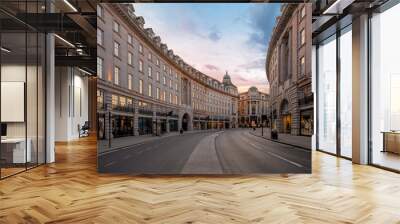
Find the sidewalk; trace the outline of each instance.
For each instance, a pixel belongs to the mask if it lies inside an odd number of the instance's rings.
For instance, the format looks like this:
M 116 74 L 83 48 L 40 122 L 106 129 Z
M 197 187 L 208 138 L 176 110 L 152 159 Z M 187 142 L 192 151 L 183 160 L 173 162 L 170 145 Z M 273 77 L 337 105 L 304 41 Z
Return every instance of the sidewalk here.
M 278 133 L 278 138 L 277 140 L 273 140 L 271 139 L 270 128 L 264 128 L 263 132 L 263 136 L 261 136 L 262 132 L 261 128 L 257 128 L 255 132 L 251 129 L 250 128 L 250 133 L 251 133 L 258 136 L 263 137 L 269 140 L 283 143 L 291 145 L 297 146 L 308 149 L 311 149 L 312 139 L 311 137 L 303 136 L 299 136 L 281 133 Z
M 180 135 L 180 133 L 178 132 L 169 132 L 171 133 L 166 133 L 160 136 L 148 135 L 134 136 L 130 136 L 111 139 L 111 146 L 110 148 L 109 142 L 110 141 L 106 139 L 104 140 L 99 140 L 97 141 L 98 147 L 97 146 L 98 154 L 106 153 L 104 152 L 106 152 L 115 150 L 129 146 L 135 145 L 150 141 L 157 140 L 163 138 Z M 204 130 L 186 131 L 182 134 L 184 135 L 193 133 L 208 132 L 218 131 L 218 129 L 211 129 L 209 130 Z

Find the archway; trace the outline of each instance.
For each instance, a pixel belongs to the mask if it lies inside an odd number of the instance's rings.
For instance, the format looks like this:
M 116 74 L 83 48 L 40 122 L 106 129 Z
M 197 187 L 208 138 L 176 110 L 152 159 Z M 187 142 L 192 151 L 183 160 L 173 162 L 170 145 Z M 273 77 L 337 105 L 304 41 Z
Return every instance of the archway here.
M 182 118 L 182 129 L 185 131 L 187 131 L 189 126 L 190 118 L 188 113 L 185 113 Z

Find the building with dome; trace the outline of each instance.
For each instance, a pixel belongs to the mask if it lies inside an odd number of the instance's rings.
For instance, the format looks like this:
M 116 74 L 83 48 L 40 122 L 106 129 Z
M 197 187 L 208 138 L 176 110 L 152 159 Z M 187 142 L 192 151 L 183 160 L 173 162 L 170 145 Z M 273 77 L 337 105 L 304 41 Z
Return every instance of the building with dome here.
M 254 87 L 250 87 L 248 91 L 239 94 L 239 127 L 250 127 L 254 125 L 259 126 L 263 125 L 265 127 L 269 126 L 268 114 L 270 114 L 269 107 L 269 95 L 260 91 L 256 87 L 252 86 Z

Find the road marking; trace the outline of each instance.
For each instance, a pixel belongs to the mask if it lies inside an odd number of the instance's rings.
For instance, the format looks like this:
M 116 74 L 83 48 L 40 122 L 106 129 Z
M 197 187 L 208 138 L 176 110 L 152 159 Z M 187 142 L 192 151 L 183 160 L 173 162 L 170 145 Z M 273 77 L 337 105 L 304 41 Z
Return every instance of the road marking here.
M 249 144 L 256 148 L 263 150 L 262 152 L 268 153 L 269 154 L 275 157 L 285 161 L 289 163 L 298 167 L 304 167 L 301 164 L 294 162 L 283 157 L 274 153 L 268 151 L 264 151 L 263 148 L 261 148 L 258 146 L 246 140 L 243 141 L 245 141 Z

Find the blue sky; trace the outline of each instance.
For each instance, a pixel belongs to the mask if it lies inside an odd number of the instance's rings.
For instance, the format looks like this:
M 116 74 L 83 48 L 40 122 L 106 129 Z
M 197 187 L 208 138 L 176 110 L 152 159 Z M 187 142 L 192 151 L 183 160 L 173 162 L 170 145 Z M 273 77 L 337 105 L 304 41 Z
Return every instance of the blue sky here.
M 265 69 L 265 61 L 268 42 L 274 25 L 276 16 L 280 15 L 280 4 L 272 3 L 245 3 L 211 4 L 197 3 L 161 4 L 135 3 L 134 6 L 137 16 L 143 16 L 146 22 L 144 27 L 152 27 L 156 35 L 160 36 L 163 42 L 186 62 L 202 72 L 221 81 L 226 69 L 231 76 L 233 83 L 238 87 L 240 92 L 245 91 L 251 86 L 257 86 L 260 90 L 268 91 L 268 84 Z

